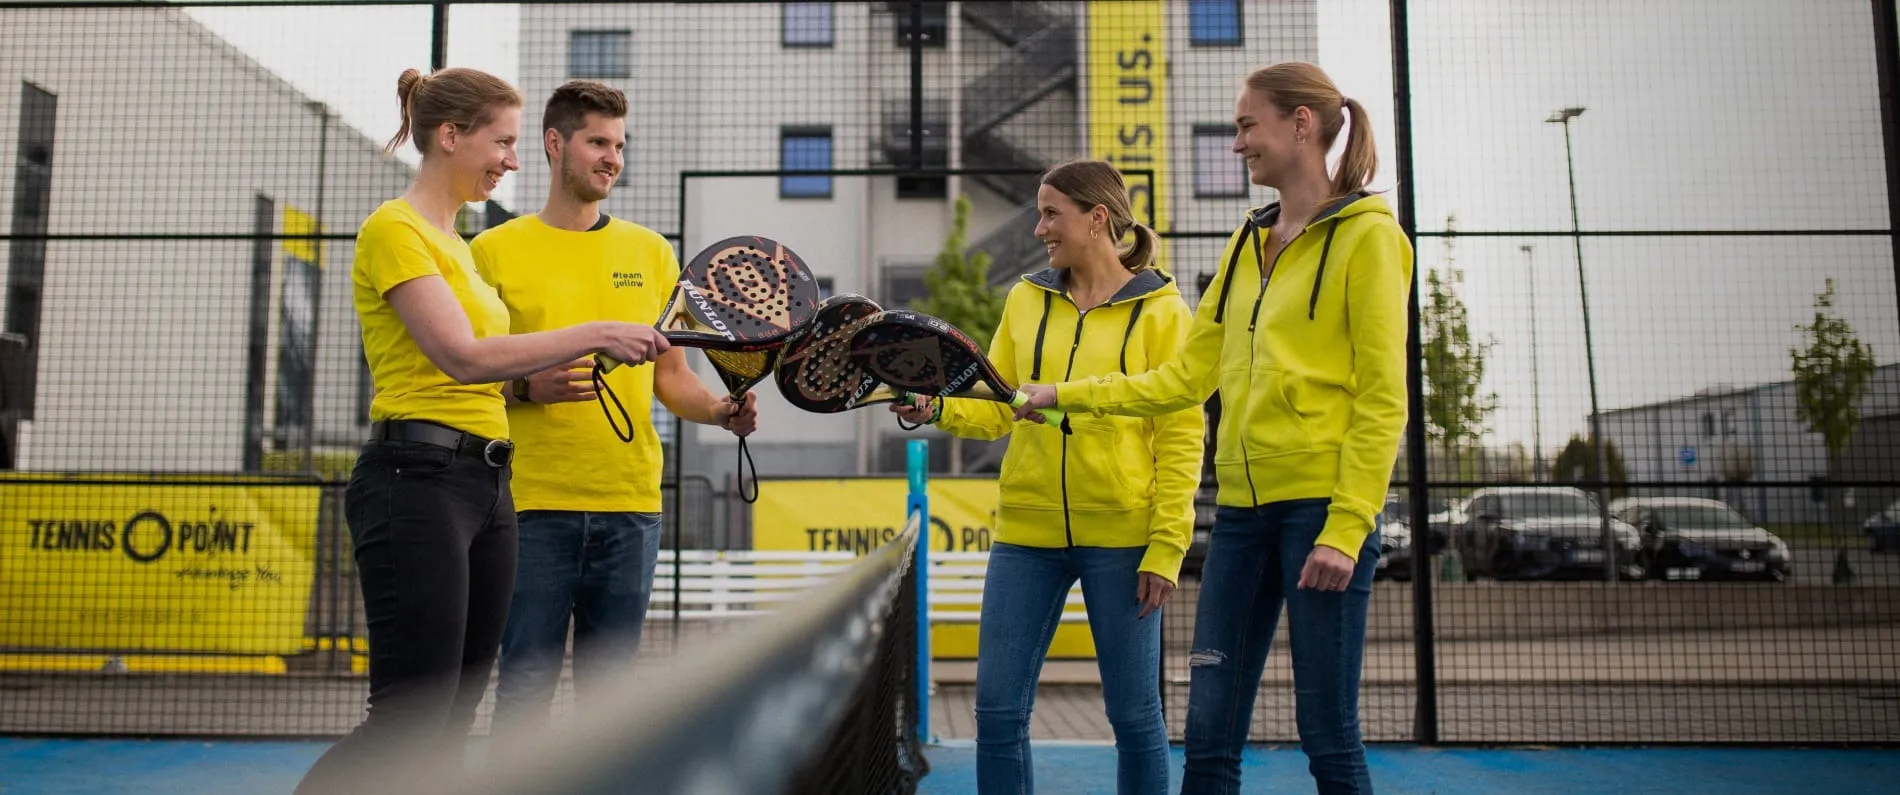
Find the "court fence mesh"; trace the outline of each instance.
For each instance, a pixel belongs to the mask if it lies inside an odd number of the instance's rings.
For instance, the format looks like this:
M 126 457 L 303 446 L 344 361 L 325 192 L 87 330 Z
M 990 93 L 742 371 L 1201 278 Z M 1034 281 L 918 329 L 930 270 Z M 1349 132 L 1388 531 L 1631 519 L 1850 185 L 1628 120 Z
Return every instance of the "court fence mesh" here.
M 365 683 L 364 622 L 341 501 L 372 395 L 350 297 L 355 227 L 415 177 L 415 149 L 382 147 L 398 126 L 394 78 L 406 67 L 476 66 L 520 87 L 530 134 L 546 95 L 569 78 L 606 82 L 628 93 L 626 166 L 604 209 L 668 236 L 683 257 L 729 234 L 765 234 L 797 249 L 828 293 L 856 292 L 897 307 L 925 297 L 945 244 L 989 260 L 989 284 L 1002 289 L 1047 260 L 1034 234 L 1036 173 L 1070 157 L 1110 158 L 1129 173 L 1136 213 L 1163 235 L 1163 265 L 1195 305 L 1244 211 L 1273 201 L 1232 153 L 1234 96 L 1249 69 L 1284 60 L 1316 60 L 1364 107 L 1379 150 L 1378 190 L 1416 243 L 1410 429 L 1384 512 L 1361 695 L 1367 739 L 1430 743 L 1893 743 L 1900 740 L 1900 225 L 1900 32 L 1891 0 L 1584 0 L 1527 14 L 1509 0 L 1123 0 L 1119 2 L 321 3 L 0 2 L 0 266 L 0 733 L 337 737 L 361 718 Z M 747 505 L 735 498 L 731 437 L 652 409 L 665 449 L 665 546 L 640 664 L 656 671 L 700 645 L 741 640 L 772 613 L 713 599 L 718 561 L 771 551 L 875 550 L 896 509 L 874 481 L 902 472 L 905 440 L 930 437 L 934 490 L 994 482 L 1004 445 L 900 429 L 881 411 L 801 415 L 762 390 L 763 429 L 748 442 L 760 476 L 818 495 L 802 478 L 844 479 L 833 496 Z M 1181 588 L 1166 608 L 1161 686 L 1171 735 L 1181 738 L 1197 606 L 1214 510 L 1211 466 Z M 522 135 L 519 172 L 459 218 L 466 236 L 538 208 L 555 180 L 535 134 Z M 972 737 L 967 626 L 937 625 L 933 735 Z M 1296 740 L 1284 621 L 1254 710 L 1254 740 Z M 932 550 L 982 552 L 993 519 L 944 503 Z M 1056 666 L 1094 665 L 1066 623 Z M 1065 729 L 1071 739 L 1108 740 L 1106 720 Z M 1098 691 L 1047 690 L 1094 712 Z M 882 692 L 860 708 L 884 722 Z

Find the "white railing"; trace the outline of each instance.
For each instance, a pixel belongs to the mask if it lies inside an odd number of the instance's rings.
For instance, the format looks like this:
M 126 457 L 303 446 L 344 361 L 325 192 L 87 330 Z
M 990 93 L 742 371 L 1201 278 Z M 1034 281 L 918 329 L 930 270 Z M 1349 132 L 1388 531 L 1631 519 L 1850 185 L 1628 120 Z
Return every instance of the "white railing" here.
M 810 589 L 823 585 L 857 559 L 853 553 L 752 550 L 685 550 L 680 553 L 679 576 L 680 619 L 720 619 L 755 617 L 773 612 L 783 602 L 794 600 Z M 934 623 L 974 623 L 978 619 L 988 558 L 987 552 L 930 552 L 929 596 L 930 620 Z M 674 566 L 670 553 L 664 551 L 655 573 L 649 619 L 669 619 L 675 616 L 673 598 Z M 1062 622 L 1087 621 L 1079 585 L 1071 588 Z

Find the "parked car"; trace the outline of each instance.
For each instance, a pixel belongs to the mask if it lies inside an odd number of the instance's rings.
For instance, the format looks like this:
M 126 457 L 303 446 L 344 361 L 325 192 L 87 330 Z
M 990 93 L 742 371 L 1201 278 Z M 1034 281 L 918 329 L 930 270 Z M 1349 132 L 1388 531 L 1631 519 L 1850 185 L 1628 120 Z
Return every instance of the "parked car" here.
M 1900 501 L 1896 501 L 1864 521 L 1862 527 L 1868 541 L 1869 549 L 1874 552 L 1900 551 Z
M 1469 580 L 1484 575 L 1497 579 L 1590 579 L 1603 577 L 1606 564 L 1613 565 L 1621 579 L 1641 579 L 1645 575 L 1639 534 L 1629 525 L 1612 517 L 1609 521 L 1614 541 L 1613 560 L 1608 560 L 1602 542 L 1601 517 L 1598 503 L 1583 491 L 1569 487 L 1509 487 L 1481 489 L 1473 494 L 1465 510 L 1467 519 L 1453 540 Z
M 1792 553 L 1783 540 L 1752 522 L 1725 503 L 1714 499 L 1679 497 L 1624 498 L 1611 504 L 1613 513 L 1637 529 L 1642 538 L 1645 565 L 1652 578 L 1674 580 L 1749 579 L 1788 580 L 1792 574 Z
M 1379 517 L 1380 553 L 1374 579 L 1384 578 L 1400 581 L 1410 581 L 1413 573 L 1413 535 L 1410 530 L 1409 514 L 1403 501 L 1389 498 Z

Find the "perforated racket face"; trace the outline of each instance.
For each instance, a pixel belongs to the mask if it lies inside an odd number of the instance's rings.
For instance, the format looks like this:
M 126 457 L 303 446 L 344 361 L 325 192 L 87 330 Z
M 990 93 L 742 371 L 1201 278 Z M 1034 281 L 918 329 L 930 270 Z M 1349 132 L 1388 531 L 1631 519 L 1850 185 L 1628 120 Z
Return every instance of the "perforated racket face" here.
M 741 395 L 771 375 L 782 349 L 740 352 L 708 349 L 704 351 L 717 374 L 733 396 Z
M 916 393 L 940 396 L 971 393 L 981 383 L 998 395 L 1011 395 L 1015 390 L 1003 382 L 974 341 L 954 327 L 935 317 L 905 310 L 886 310 L 870 320 L 854 337 L 851 346 L 852 356 L 871 374 L 898 389 Z
M 775 371 L 776 382 L 787 401 L 798 408 L 819 413 L 838 413 L 858 407 L 879 385 L 879 381 L 850 356 L 850 342 L 859 325 L 879 312 L 879 306 L 868 298 L 851 294 L 840 294 L 824 300 L 813 318 L 807 334 L 796 344 L 787 348 L 783 359 Z
M 681 272 L 680 282 L 686 301 L 685 309 L 697 322 L 738 349 L 783 341 L 803 327 L 815 313 L 818 301 L 818 287 L 802 259 L 778 242 L 763 237 L 749 236 L 721 240 L 698 253 Z

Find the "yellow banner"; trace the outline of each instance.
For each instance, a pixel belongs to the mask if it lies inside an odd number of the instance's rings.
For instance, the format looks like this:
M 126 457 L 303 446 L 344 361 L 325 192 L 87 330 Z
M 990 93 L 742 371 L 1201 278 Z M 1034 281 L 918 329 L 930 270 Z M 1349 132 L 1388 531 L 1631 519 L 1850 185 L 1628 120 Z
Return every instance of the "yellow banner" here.
M 314 218 L 287 205 L 283 210 L 282 226 L 284 236 L 321 234 L 321 230 Z M 287 237 L 282 242 L 284 251 L 290 256 L 321 269 L 323 265 L 318 253 L 321 241 L 314 239 L 294 239 Z
M 214 485 L 178 478 L 145 482 L 126 476 L 61 476 L 61 482 L 33 482 L 28 474 L 0 480 L 0 646 L 52 650 L 199 652 L 250 654 L 301 653 L 313 578 L 320 487 L 234 482 Z
M 1089 156 L 1116 164 L 1127 178 L 1134 219 L 1149 224 L 1158 231 L 1169 229 L 1167 195 L 1168 137 L 1166 36 L 1163 0 L 1091 0 L 1087 5 L 1087 57 L 1086 72 Z M 1165 267 L 1165 243 L 1157 252 L 1157 266 Z M 1136 172 L 1152 170 L 1152 181 Z
M 845 479 L 760 480 L 753 510 L 753 549 L 761 550 L 815 551 L 849 551 L 860 556 L 874 550 L 900 533 L 906 520 L 908 481 L 902 478 L 855 478 Z M 931 551 L 988 552 L 999 494 L 998 481 L 986 478 L 947 478 L 928 481 Z M 977 648 L 977 624 L 973 621 L 935 620 L 931 629 L 932 657 L 939 659 L 975 659 Z M 1048 654 L 1051 659 L 1091 659 L 1095 652 L 1086 622 L 1070 621 L 1059 625 Z M 965 612 L 976 612 L 973 604 Z
M 849 551 L 861 555 L 876 549 L 903 530 L 909 483 L 903 478 L 867 478 L 863 479 L 761 480 L 753 514 L 753 548 L 758 550 Z M 998 496 L 997 482 L 992 479 L 938 479 L 927 485 L 931 518 L 930 544 L 933 551 L 988 551 Z

